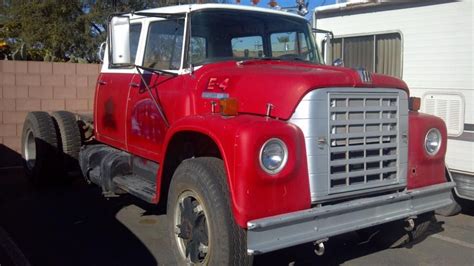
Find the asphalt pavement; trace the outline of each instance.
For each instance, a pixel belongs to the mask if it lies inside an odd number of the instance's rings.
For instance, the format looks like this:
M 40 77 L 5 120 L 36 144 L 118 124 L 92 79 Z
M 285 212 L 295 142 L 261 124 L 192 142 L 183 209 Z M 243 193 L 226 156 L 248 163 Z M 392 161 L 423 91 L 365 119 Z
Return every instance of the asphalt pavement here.
M 48 265 L 175 265 L 166 230 L 166 216 L 162 210 L 126 195 L 118 198 L 107 199 L 102 196 L 98 187 L 87 184 L 81 180 L 74 181 L 73 185 L 37 188 L 31 186 L 24 176 L 21 167 L 0 168 L 0 265 Z M 453 217 L 437 217 L 438 222 L 432 226 L 430 232 L 423 241 L 407 247 L 395 249 L 380 249 L 370 242 L 363 242 L 354 232 L 329 239 L 326 245 L 326 253 L 322 256 L 314 255 L 312 243 L 257 256 L 255 260 L 255 265 L 446 265 L 474 265 L 474 211 L 472 207 Z

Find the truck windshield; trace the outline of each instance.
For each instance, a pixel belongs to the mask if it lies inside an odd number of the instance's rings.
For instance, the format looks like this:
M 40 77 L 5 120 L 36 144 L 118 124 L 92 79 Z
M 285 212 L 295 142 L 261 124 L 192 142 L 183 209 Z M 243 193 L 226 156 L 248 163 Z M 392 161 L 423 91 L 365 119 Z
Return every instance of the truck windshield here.
M 320 62 L 312 37 L 309 24 L 306 20 L 288 16 L 256 12 L 233 10 L 205 10 L 193 13 L 191 17 L 191 36 L 188 59 L 195 66 L 217 61 L 232 60 L 261 59 L 295 60 L 316 63 Z

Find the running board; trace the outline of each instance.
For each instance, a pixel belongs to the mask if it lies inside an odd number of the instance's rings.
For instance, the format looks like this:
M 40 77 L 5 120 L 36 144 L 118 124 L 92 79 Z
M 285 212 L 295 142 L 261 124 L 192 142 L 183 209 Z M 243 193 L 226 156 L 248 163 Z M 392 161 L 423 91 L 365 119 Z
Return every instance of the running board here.
M 156 183 L 150 180 L 137 175 L 127 175 L 123 176 L 117 176 L 113 178 L 113 183 L 119 188 L 149 203 L 156 203 Z

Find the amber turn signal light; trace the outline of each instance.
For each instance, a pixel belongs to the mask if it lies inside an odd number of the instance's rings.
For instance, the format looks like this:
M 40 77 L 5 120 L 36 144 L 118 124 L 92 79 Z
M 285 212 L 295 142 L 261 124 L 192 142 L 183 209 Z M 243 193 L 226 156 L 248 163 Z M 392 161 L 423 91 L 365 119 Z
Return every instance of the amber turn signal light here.
M 421 98 L 417 97 L 410 97 L 409 102 L 409 110 L 414 111 L 419 111 L 421 106 Z
M 222 115 L 229 116 L 234 116 L 238 114 L 238 102 L 236 99 L 232 98 L 226 98 L 228 99 L 224 99 L 220 100 L 220 107 Z

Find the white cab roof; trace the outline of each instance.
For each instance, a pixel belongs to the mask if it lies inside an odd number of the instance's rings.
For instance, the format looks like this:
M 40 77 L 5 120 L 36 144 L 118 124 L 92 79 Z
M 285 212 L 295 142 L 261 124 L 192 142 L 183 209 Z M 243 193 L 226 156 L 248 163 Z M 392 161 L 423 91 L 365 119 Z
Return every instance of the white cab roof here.
M 157 13 L 176 14 L 185 13 L 198 10 L 213 9 L 239 10 L 248 11 L 253 11 L 266 13 L 273 14 L 284 15 L 303 19 L 305 18 L 294 13 L 273 9 L 242 5 L 232 4 L 219 4 L 209 3 L 207 4 L 194 4 L 186 5 L 170 6 L 150 9 L 138 11 L 136 12 Z

